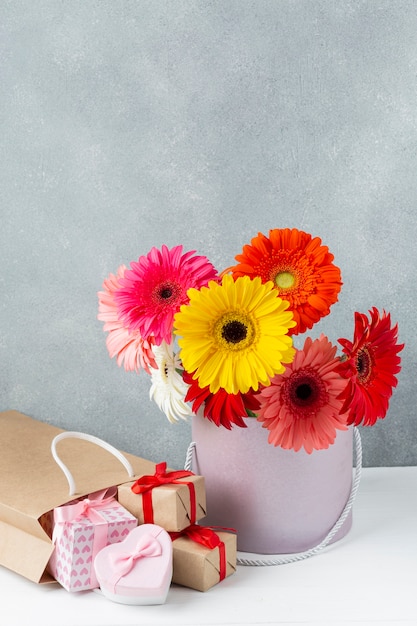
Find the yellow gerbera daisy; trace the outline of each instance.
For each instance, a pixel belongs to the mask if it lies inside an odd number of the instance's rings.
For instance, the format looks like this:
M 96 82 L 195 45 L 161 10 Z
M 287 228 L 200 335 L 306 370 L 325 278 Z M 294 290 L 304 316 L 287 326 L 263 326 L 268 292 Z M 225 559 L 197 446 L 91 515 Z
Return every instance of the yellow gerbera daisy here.
M 209 386 L 211 392 L 216 393 L 221 387 L 228 393 L 247 393 L 251 387 L 256 391 L 260 385 L 268 386 L 273 375 L 284 372 L 285 367 L 281 364 L 291 362 L 295 352 L 287 331 L 295 325 L 292 314 L 288 309 L 289 303 L 278 296 L 272 282 L 262 283 L 261 278 L 240 277 L 235 280 L 229 275 L 225 275 L 221 284 L 211 280 L 206 287 L 188 290 L 189 303 L 182 306 L 174 318 L 174 333 L 179 336 L 180 357 L 185 370 L 193 374 L 201 387 Z

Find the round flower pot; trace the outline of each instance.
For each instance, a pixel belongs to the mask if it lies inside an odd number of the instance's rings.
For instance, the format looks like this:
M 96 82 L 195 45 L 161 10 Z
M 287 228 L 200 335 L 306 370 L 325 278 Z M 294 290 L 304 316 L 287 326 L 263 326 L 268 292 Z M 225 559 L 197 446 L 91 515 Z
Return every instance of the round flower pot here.
M 237 531 L 237 545 L 239 551 L 263 554 L 285 554 L 302 552 L 318 545 L 336 523 L 349 497 L 352 484 L 353 447 L 353 428 L 338 432 L 335 443 L 326 450 L 321 450 L 308 454 L 303 450 L 297 451 L 287 450 L 268 444 L 268 432 L 254 417 L 246 420 L 247 428 L 233 427 L 231 431 L 217 426 L 210 421 L 200 417 L 192 417 L 192 437 L 196 444 L 193 463 L 193 472 L 205 477 L 207 504 L 207 517 L 203 520 L 205 525 L 233 528 Z M 331 542 L 337 541 L 347 534 L 352 524 L 352 518 L 350 514 Z

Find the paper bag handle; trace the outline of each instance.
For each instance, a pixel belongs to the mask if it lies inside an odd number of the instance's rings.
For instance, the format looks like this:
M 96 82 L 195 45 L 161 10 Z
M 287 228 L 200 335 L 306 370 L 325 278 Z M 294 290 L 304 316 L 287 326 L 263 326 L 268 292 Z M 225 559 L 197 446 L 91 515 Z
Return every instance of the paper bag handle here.
M 86 440 L 103 448 L 112 454 L 122 463 L 130 477 L 134 477 L 135 473 L 130 463 L 122 453 L 111 445 L 95 436 L 80 432 L 70 431 L 64 431 L 53 438 L 51 445 L 51 452 L 54 459 L 65 475 L 69 485 L 69 495 L 71 496 L 76 493 L 76 487 L 74 479 L 70 471 L 60 458 L 56 450 L 56 444 L 60 441 L 67 438 L 74 438 Z

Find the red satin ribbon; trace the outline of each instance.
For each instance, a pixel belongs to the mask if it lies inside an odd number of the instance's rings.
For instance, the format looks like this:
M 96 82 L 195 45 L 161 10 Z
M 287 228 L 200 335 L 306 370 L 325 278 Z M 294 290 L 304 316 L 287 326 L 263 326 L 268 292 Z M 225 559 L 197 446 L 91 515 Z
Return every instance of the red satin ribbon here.
M 169 534 L 173 542 L 180 537 L 185 536 L 198 543 L 210 549 L 211 550 L 217 547 L 219 548 L 219 580 L 222 581 L 226 576 L 226 551 L 224 543 L 213 529 L 209 527 L 200 526 L 196 524 L 193 524 L 179 532 L 170 532 Z
M 154 523 L 154 516 L 152 500 L 152 490 L 156 487 L 166 484 L 184 484 L 188 486 L 190 497 L 190 523 L 193 524 L 196 522 L 196 502 L 195 487 L 194 482 L 179 480 L 186 477 L 194 476 L 193 472 L 185 470 L 179 470 L 166 472 L 166 461 L 156 465 L 155 471 L 155 475 L 146 475 L 141 477 L 132 485 L 131 490 L 137 494 L 142 494 L 143 510 L 145 523 Z

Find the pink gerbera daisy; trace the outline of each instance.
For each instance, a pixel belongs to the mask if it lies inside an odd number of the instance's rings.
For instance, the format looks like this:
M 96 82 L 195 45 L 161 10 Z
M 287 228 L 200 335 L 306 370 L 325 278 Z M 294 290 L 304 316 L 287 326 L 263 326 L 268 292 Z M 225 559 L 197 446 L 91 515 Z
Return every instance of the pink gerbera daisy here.
M 306 338 L 303 350 L 298 350 L 292 363 L 286 366 L 285 372 L 273 378 L 270 386 L 263 389 L 258 396 L 261 406 L 257 418 L 270 432 L 268 442 L 276 446 L 297 451 L 303 447 L 309 454 L 315 449 L 327 449 L 334 441 L 338 430 L 347 430 L 346 415 L 341 412 L 343 402 L 339 397 L 347 382 L 336 372 L 339 360 L 336 356 L 336 347 L 322 334 L 319 339 Z
M 183 254 L 181 245 L 169 249 L 163 244 L 161 251 L 154 246 L 146 256 L 141 256 L 137 262 L 131 262 L 131 270 L 126 270 L 124 277 L 120 279 L 121 287 L 115 293 L 115 300 L 117 305 L 119 317 L 131 331 L 138 331 L 144 339 L 154 336 L 156 345 L 160 345 L 164 341 L 169 344 L 172 339 L 173 316 L 179 310 L 181 305 L 188 303 L 187 290 L 192 287 L 198 289 L 206 285 L 211 280 L 217 279 L 217 272 L 214 267 L 205 256 L 195 255 L 195 251 L 190 251 Z
M 99 306 L 98 320 L 105 322 L 103 330 L 108 333 L 106 340 L 107 349 L 111 358 L 116 357 L 118 367 L 123 365 L 126 371 L 138 371 L 143 368 L 149 375 L 151 372 L 150 368 L 156 368 L 157 367 L 152 349 L 154 342 L 153 336 L 145 340 L 141 337 L 139 331 L 130 331 L 118 317 L 116 304 L 114 294 L 121 286 L 120 281 L 124 276 L 127 267 L 123 265 L 118 268 L 116 275 L 110 274 L 103 282 L 103 291 L 98 292 Z

